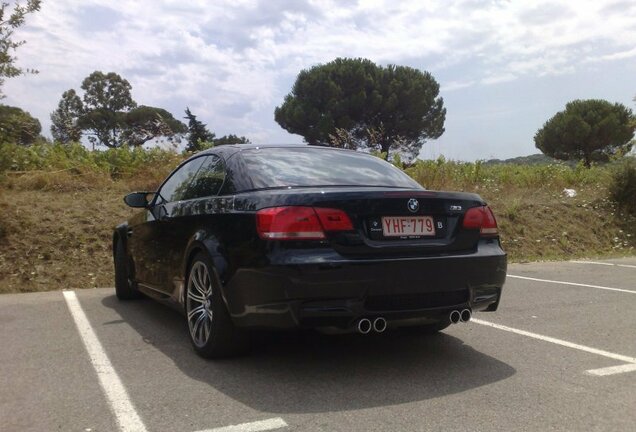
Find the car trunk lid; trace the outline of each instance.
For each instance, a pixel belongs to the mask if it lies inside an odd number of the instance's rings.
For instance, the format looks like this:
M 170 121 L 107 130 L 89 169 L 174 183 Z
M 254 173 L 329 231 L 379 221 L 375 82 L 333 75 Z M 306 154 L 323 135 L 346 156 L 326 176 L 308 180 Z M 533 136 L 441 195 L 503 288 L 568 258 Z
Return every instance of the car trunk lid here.
M 351 231 L 327 231 L 325 241 L 341 254 L 349 257 L 362 256 L 393 257 L 414 255 L 454 253 L 471 250 L 475 248 L 479 239 L 479 230 L 464 230 L 461 225 L 462 217 L 469 208 L 486 205 L 478 195 L 465 193 L 383 188 L 345 187 L 314 187 L 264 191 L 251 197 L 258 197 L 257 209 L 280 206 L 305 206 L 343 210 L 351 220 L 353 227 Z M 236 208 L 241 209 L 242 200 L 254 201 L 240 194 L 235 197 Z

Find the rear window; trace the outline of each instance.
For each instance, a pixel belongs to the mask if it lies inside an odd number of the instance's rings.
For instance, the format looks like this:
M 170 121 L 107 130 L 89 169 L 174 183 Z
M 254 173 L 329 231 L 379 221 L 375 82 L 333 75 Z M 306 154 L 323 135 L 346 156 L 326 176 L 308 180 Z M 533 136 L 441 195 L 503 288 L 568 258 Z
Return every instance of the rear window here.
M 238 172 L 246 174 L 245 178 L 235 180 L 238 191 L 245 190 L 280 187 L 325 186 L 371 186 L 405 188 L 422 188 L 419 184 L 394 166 L 376 157 L 367 154 L 308 146 L 307 148 L 283 148 L 279 147 L 243 150 L 237 156 Z

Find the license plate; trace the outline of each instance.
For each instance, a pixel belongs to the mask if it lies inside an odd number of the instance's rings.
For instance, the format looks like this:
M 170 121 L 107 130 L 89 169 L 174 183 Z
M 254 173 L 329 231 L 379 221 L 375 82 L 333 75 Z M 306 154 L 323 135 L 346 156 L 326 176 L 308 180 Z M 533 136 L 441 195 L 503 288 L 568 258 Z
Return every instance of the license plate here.
M 382 217 L 382 223 L 383 235 L 386 237 L 421 236 L 435 236 L 435 231 L 434 221 L 433 217 L 427 216 L 414 216 L 410 217 Z

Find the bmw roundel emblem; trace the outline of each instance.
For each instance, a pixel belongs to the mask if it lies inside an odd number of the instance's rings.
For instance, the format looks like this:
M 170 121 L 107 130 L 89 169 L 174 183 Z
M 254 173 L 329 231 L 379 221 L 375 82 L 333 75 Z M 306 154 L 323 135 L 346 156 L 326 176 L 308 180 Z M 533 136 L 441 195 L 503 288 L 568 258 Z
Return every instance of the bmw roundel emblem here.
M 417 212 L 419 208 L 419 203 L 417 199 L 416 199 L 413 198 L 408 201 L 407 206 L 408 210 L 413 213 Z

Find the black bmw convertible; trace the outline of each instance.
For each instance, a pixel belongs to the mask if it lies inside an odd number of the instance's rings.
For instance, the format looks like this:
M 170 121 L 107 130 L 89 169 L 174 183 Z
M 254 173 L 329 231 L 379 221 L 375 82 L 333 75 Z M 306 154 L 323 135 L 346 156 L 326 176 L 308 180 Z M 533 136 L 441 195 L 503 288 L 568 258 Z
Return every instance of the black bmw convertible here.
M 127 205 L 143 209 L 113 231 L 116 295 L 120 300 L 136 298 L 142 294 L 174 305 L 186 315 L 190 338 L 196 352 L 205 357 L 220 357 L 244 352 L 248 347 L 248 330 L 308 328 L 329 331 L 376 333 L 409 325 L 429 334 L 470 319 L 474 311 L 496 311 L 506 276 L 507 259 L 500 243 L 495 215 L 478 194 L 428 191 L 391 164 L 373 156 L 359 152 L 307 145 L 281 146 L 224 145 L 194 155 L 175 169 L 155 192 L 135 192 L 124 197 Z

